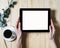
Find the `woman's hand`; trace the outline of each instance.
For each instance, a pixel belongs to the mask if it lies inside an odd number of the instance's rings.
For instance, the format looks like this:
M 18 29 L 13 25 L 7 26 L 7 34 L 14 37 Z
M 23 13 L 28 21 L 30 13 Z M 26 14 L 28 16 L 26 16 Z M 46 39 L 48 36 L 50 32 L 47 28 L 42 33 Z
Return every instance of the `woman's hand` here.
M 16 42 L 16 48 L 21 48 L 22 46 L 21 39 L 22 41 L 21 36 L 22 32 L 20 26 L 21 28 L 21 25 L 19 19 L 18 20 L 16 26 L 16 31 L 17 29 L 16 33 L 17 37 Z
M 21 33 L 21 28 L 20 17 L 19 17 L 16 24 L 16 31 L 17 39 L 20 39 L 21 37 L 22 31 Z
M 54 27 L 52 19 L 51 20 L 51 25 L 49 27 L 50 32 L 49 33 L 49 38 L 52 39 L 54 38 L 55 31 L 55 27 Z
M 55 28 L 53 24 L 52 18 L 51 20 L 51 25 L 49 27 L 50 32 L 49 32 L 50 44 L 50 48 L 57 48 L 57 47 L 54 40 Z

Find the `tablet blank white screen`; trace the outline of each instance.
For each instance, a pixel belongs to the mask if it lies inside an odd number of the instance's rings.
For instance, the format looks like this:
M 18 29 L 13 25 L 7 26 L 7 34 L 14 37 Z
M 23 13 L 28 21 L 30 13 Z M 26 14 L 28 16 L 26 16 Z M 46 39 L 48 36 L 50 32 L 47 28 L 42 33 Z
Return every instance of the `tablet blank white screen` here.
M 22 19 L 22 30 L 48 30 L 48 11 L 23 11 L 22 14 L 23 12 Z

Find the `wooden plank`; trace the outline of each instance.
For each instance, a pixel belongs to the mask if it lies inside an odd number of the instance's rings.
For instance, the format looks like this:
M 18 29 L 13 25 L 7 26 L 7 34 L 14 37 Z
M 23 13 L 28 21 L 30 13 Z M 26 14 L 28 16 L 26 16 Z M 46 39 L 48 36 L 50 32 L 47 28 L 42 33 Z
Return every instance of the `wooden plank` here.
M 29 33 L 27 36 L 27 48 L 49 48 L 50 47 L 49 44 L 49 39 L 48 41 L 49 37 L 48 39 L 48 33 L 38 33 L 34 32 L 36 33 Z M 31 6 L 30 4 L 31 8 L 49 8 L 50 6 L 49 7 L 50 3 L 49 5 L 49 0 L 44 1 L 46 0 L 30 0 L 30 2 Z
M 17 0 L 17 5 L 14 7 L 14 9 L 12 9 L 12 17 L 11 18 L 12 18 L 12 26 L 14 25 L 15 27 L 19 16 L 21 15 L 19 13 L 20 8 L 26 8 L 29 5 L 27 4 L 28 2 L 27 0 Z M 12 48 L 16 48 L 16 40 L 12 42 Z M 15 19 L 13 20 L 13 18 Z M 15 21 L 15 22 L 14 22 Z
M 20 4 L 20 0 L 17 0 L 17 4 L 13 7 L 15 8 L 12 8 L 11 14 L 12 18 L 11 16 L 11 22 L 12 24 L 10 25 L 14 26 L 15 29 L 16 27 L 16 26 L 18 19 L 20 15 L 19 16 Z M 17 44 L 16 46 L 16 40 L 12 42 L 12 48 L 16 48 Z
M 2 31 L 0 27 L 0 44 L 1 48 L 6 48 L 5 43 L 4 45 L 4 41 L 2 37 Z

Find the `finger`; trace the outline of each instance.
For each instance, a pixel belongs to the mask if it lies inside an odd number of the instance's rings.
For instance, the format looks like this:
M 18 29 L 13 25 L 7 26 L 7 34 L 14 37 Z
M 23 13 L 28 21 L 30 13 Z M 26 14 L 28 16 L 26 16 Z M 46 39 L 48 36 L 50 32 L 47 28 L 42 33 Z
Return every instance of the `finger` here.
M 55 27 L 54 27 L 52 19 L 51 20 L 51 36 L 53 39 L 55 31 Z
M 21 23 L 19 22 L 18 26 L 18 30 L 22 31 L 21 30 Z
M 51 26 L 49 26 L 49 29 L 51 33 Z
M 18 27 L 18 31 L 21 36 L 22 31 L 21 33 L 20 24 L 19 22 Z
M 49 31 L 50 37 L 51 35 L 51 31 L 52 33 L 51 28 L 51 26 L 49 26 L 50 33 Z
M 52 19 L 51 20 L 51 25 L 54 29 L 54 25 Z
M 52 31 L 55 31 L 55 29 L 52 19 L 51 20 L 51 25 Z
M 51 26 L 49 26 L 49 31 L 50 29 L 49 35 L 50 40 L 52 38 L 51 31 Z
M 20 20 L 20 16 L 17 21 L 16 27 L 18 30 Z

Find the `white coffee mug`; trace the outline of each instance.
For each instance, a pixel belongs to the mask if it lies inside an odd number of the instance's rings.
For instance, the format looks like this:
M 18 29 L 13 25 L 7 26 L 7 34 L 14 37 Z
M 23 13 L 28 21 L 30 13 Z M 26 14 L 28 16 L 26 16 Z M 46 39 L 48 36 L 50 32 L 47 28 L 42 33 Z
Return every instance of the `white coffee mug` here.
M 3 28 L 3 34 L 2 35 L 4 40 L 11 41 L 15 40 L 17 36 L 16 35 L 16 29 L 14 27 L 10 26 L 7 26 Z

